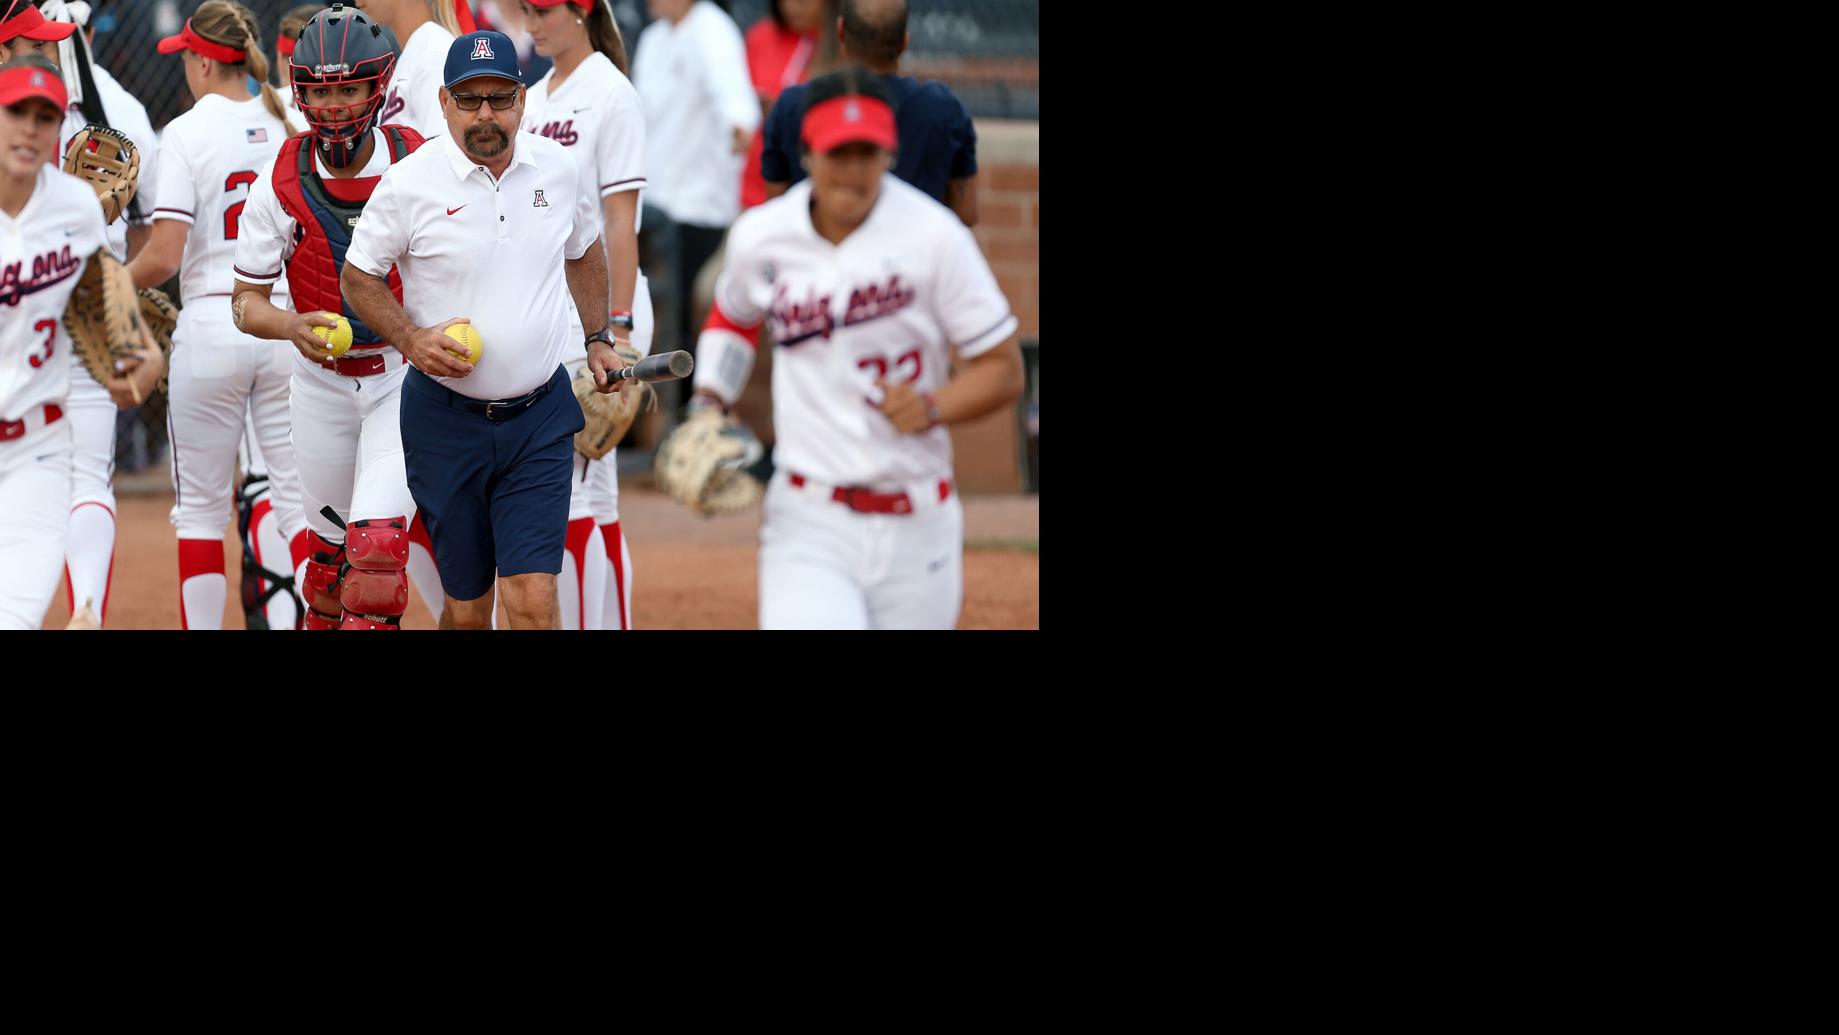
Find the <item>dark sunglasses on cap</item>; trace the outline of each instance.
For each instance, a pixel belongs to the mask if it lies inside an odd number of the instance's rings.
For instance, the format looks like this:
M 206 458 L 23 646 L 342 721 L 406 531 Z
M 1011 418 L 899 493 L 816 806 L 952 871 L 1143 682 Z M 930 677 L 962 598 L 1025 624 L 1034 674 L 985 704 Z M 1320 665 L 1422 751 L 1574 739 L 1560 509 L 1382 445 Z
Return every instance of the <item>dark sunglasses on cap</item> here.
M 477 111 L 483 102 L 488 100 L 493 110 L 508 110 L 514 105 L 518 97 L 518 90 L 506 92 L 486 95 L 473 93 L 451 92 L 450 95 L 460 109 L 466 111 Z

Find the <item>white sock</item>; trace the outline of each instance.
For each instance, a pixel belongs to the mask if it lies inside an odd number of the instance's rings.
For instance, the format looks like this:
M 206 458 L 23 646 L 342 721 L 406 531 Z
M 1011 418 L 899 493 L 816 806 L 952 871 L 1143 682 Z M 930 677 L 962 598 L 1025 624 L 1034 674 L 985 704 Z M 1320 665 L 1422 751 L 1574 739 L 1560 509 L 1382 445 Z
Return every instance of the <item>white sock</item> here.
M 103 618 L 108 594 L 116 532 L 116 521 L 112 508 L 100 503 L 83 503 L 74 508 L 69 516 L 66 546 L 66 566 L 71 597 L 70 606 L 73 613 L 87 603 L 99 620 Z

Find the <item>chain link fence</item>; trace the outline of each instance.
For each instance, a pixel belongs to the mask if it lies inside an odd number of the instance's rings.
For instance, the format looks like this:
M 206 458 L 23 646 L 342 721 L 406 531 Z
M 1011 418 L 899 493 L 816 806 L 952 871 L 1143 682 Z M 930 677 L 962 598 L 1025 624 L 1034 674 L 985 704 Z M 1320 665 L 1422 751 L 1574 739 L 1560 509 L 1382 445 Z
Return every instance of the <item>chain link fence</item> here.
M 901 65 L 905 74 L 940 80 L 953 88 L 977 117 L 1038 119 L 1039 0 L 911 0 L 909 20 L 910 48 Z M 156 41 L 179 31 L 196 3 L 190 0 L 93 0 L 94 49 L 98 62 L 145 105 L 156 130 L 191 106 L 178 58 L 155 53 Z M 243 0 L 256 16 L 264 44 L 271 56 L 280 18 L 293 4 L 284 0 Z M 616 0 L 612 6 L 631 49 L 650 18 L 642 0 Z M 728 11 L 743 30 L 768 14 L 767 0 L 711 0 Z M 496 26 L 516 28 L 518 15 L 514 4 L 489 0 L 476 5 Z M 529 78 L 533 81 L 548 69 L 548 60 L 526 53 Z

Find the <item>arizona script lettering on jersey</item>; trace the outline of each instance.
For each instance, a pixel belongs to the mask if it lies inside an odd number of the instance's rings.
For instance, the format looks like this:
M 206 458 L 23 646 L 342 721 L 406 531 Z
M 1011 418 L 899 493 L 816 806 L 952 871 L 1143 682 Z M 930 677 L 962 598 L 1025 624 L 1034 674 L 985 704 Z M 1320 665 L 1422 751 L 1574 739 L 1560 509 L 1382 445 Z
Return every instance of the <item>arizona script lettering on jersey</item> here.
M 899 275 L 895 274 L 889 278 L 885 285 L 872 284 L 852 290 L 843 322 L 845 326 L 851 326 L 889 315 L 911 304 L 916 297 L 917 291 L 902 284 Z
M 787 284 L 779 283 L 768 312 L 779 345 L 789 347 L 815 337 L 830 338 L 836 325 L 830 309 L 831 295 L 817 296 L 813 290 L 808 290 L 804 301 L 793 301 Z M 895 313 L 913 303 L 917 296 L 916 290 L 902 283 L 899 274 L 894 274 L 884 284 L 873 283 L 852 289 L 842 322 L 845 327 L 857 325 Z
M 579 137 L 573 127 L 573 119 L 567 121 L 546 123 L 537 131 L 538 135 L 550 138 L 565 146 L 572 146 L 578 142 Z
M 25 296 L 45 289 L 74 275 L 81 263 L 81 259 L 73 255 L 69 244 L 60 250 L 32 258 L 30 279 L 22 276 L 25 260 L 7 264 L 0 273 L 0 304 L 15 305 Z

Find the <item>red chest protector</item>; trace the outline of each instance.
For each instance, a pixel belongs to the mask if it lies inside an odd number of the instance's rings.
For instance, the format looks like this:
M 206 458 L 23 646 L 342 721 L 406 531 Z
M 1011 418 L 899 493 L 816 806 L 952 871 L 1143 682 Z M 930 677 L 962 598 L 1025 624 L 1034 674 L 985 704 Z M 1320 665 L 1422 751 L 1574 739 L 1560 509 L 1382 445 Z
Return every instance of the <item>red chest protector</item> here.
M 295 249 L 287 264 L 288 283 L 295 310 L 302 313 L 325 311 L 342 313 L 352 324 L 354 350 L 383 346 L 380 338 L 345 304 L 338 283 L 357 220 L 381 177 L 321 178 L 314 169 L 311 132 L 292 136 L 282 145 L 274 170 L 273 185 L 281 205 L 297 223 Z M 392 166 L 420 146 L 425 140 L 408 126 L 381 126 Z M 387 280 L 399 304 L 403 298 L 399 273 L 392 267 Z

